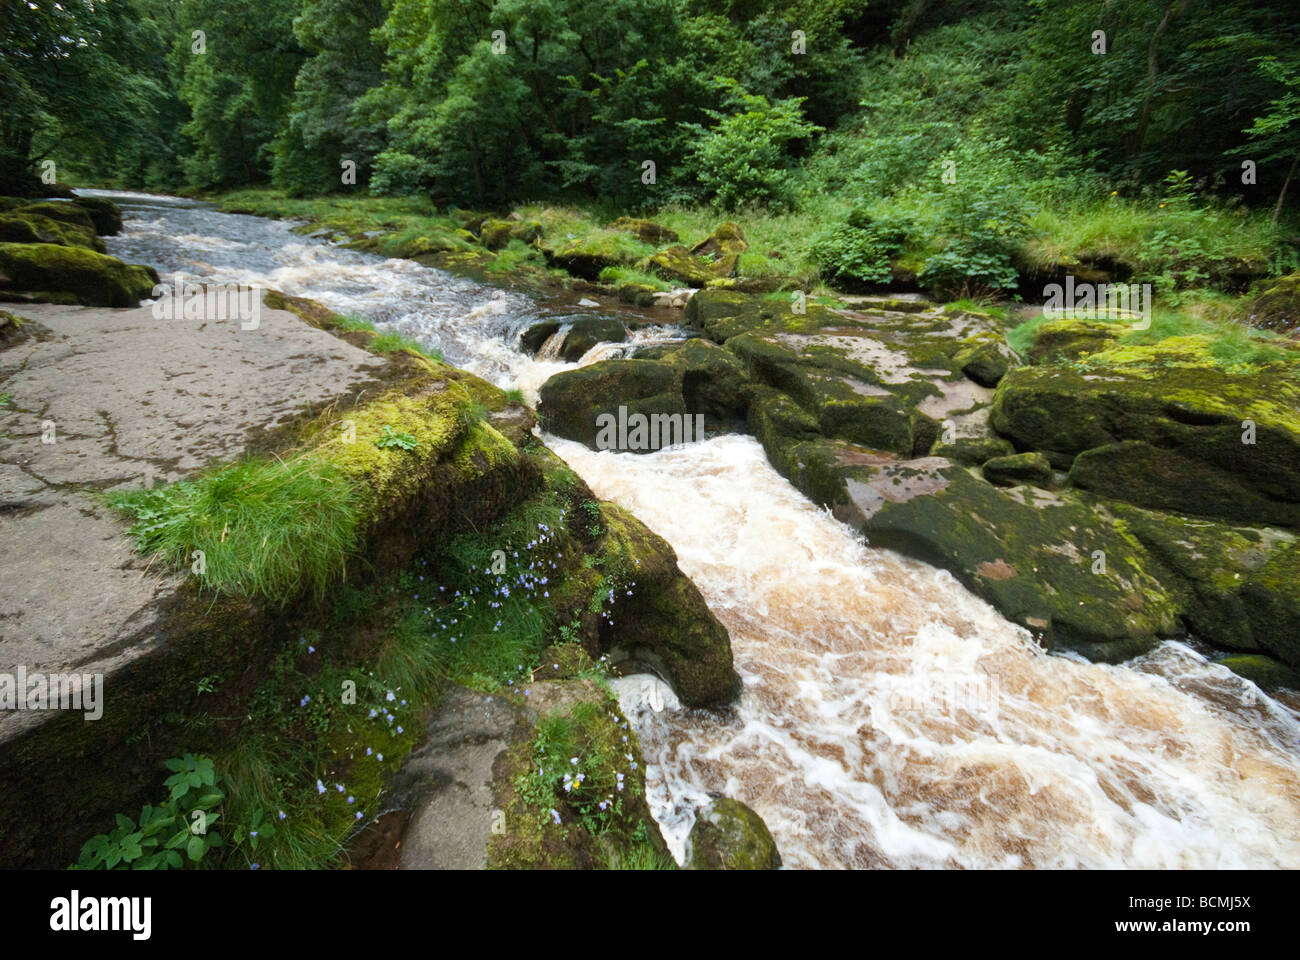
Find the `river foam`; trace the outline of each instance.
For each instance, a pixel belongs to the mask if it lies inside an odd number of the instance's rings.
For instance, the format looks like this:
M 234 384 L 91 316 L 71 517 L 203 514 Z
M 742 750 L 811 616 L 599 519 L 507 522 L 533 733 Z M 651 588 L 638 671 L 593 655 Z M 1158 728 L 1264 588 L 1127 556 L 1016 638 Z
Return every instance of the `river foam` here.
M 674 545 L 680 563 L 729 630 L 745 693 L 729 717 L 667 705 L 655 713 L 639 677 L 622 682 L 620 691 L 642 737 L 656 815 L 679 858 L 696 807 L 718 793 L 753 805 L 769 824 L 788 865 L 799 867 L 1294 867 L 1300 865 L 1300 726 L 1291 712 L 1180 643 L 1169 643 L 1132 665 L 1109 666 L 1049 655 L 949 574 L 861 543 L 848 528 L 811 504 L 769 466 L 757 441 L 732 435 L 646 455 L 593 452 L 579 444 L 547 436 L 547 441 L 601 496 L 624 505 Z

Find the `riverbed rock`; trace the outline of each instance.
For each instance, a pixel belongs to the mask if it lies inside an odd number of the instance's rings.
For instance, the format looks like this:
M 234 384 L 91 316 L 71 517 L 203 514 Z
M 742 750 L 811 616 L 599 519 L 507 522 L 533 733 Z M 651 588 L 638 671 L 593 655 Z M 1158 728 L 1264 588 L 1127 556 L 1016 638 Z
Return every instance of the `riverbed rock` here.
M 0 243 L 0 296 L 8 299 L 74 303 L 90 306 L 133 307 L 150 296 L 157 279 L 156 273 L 147 267 L 127 264 L 115 258 L 80 247 L 45 244 Z
M 1262 368 L 1245 375 L 1231 375 L 1203 361 L 1208 345 L 1204 337 L 1184 337 L 1148 347 L 1121 347 L 1088 356 L 1089 367 L 1026 367 L 1011 371 L 999 386 L 991 414 L 993 425 L 1021 448 L 1041 451 L 1060 469 L 1071 469 L 1071 479 L 1078 485 L 1104 495 L 1140 505 L 1235 521 L 1300 525 L 1300 390 L 1284 368 Z
M 534 324 L 527 328 L 521 336 L 520 345 L 521 349 L 535 356 L 546 341 L 560 329 L 561 323 L 557 320 L 546 320 Z
M 101 236 L 117 235 L 124 226 L 120 207 L 114 202 L 102 197 L 94 197 L 76 196 L 75 205 L 86 211 L 92 221 L 96 233 Z
M 626 672 L 639 672 L 648 667 L 668 682 L 685 706 L 721 706 L 733 701 L 740 691 L 740 680 L 734 669 L 728 633 L 708 607 L 696 586 L 681 571 L 672 547 L 626 510 L 608 502 L 599 507 L 605 536 L 602 546 L 607 559 L 606 576 L 613 578 L 609 621 L 602 621 L 600 629 L 601 650 L 609 652 L 610 663 Z
M 99 253 L 105 253 L 105 247 L 92 230 L 69 222 L 57 220 L 37 214 L 16 212 L 7 214 L 0 214 L 0 243 L 36 244 L 41 243 L 83 247 Z
M 588 314 L 579 317 L 572 324 L 564 339 L 560 353 L 561 359 L 570 362 L 576 362 L 599 342 L 624 342 L 627 337 L 627 331 L 621 320 L 612 316 L 600 314 Z
M 1226 667 L 1235 673 L 1256 684 L 1270 693 L 1280 687 L 1295 690 L 1300 689 L 1300 672 L 1289 667 L 1273 658 L 1257 654 L 1234 654 L 1212 661 L 1217 664 Z
M 1052 474 L 1051 466 L 1046 457 L 1038 453 L 1024 453 L 990 459 L 983 464 L 983 476 L 990 482 L 1000 486 L 1013 486 L 1021 484 L 1044 486 L 1050 481 Z
M 596 447 L 599 429 L 597 419 L 605 413 L 617 417 L 620 406 L 624 407 L 627 415 L 667 415 L 687 413 L 681 387 L 681 371 L 672 365 L 661 361 L 635 359 L 607 360 L 557 374 L 546 381 L 540 392 L 538 408 L 539 421 L 545 431 Z
M 775 870 L 781 868 L 781 859 L 775 842 L 762 818 L 747 805 L 729 798 L 721 798 L 699 810 L 687 841 L 686 865 L 689 870 Z

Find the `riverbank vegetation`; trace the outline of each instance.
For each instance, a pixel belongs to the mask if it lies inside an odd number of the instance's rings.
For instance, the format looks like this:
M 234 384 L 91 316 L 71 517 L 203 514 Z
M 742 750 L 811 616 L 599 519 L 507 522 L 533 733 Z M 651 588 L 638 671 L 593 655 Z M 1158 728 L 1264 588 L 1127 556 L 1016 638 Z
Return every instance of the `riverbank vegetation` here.
M 623 2 L 598 12 L 578 0 L 474 5 L 420 0 L 279 0 L 258 10 L 259 31 L 241 30 L 252 10 L 229 0 L 132 0 L 102 8 L 24 11 L 10 27 L 17 49 L 39 62 L 65 56 L 69 37 L 85 36 L 94 52 L 72 51 L 58 85 L 6 55 L 0 75 L 28 96 L 5 98 L 7 193 L 32 184 L 48 157 L 68 179 L 170 190 L 230 191 L 233 206 L 313 219 L 340 229 L 384 230 L 396 248 L 422 236 L 451 251 L 467 244 L 451 208 L 515 212 L 528 221 L 549 210 L 547 231 L 590 240 L 622 213 L 646 213 L 684 237 L 705 237 L 723 214 L 739 223 L 752 245 L 741 272 L 852 287 L 917 282 L 945 291 L 1031 295 L 1024 279 L 1076 265 L 1113 267 L 1175 302 L 1206 286 L 1239 292 L 1260 279 L 1299 268 L 1292 184 L 1300 148 L 1298 26 L 1282 3 L 1235 3 L 1213 10 L 1146 0 L 1117 11 L 1080 0 L 1056 5 L 1010 0 L 989 4 L 906 2 Z M 99 89 L 107 71 L 128 81 Z M 504 256 L 537 267 L 521 249 Z

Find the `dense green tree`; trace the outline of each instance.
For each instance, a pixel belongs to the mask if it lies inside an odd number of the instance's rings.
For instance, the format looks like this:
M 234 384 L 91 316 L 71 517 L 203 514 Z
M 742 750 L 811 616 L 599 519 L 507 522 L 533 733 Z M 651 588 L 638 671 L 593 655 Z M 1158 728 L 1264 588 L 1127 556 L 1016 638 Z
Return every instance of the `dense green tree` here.
M 231 185 L 265 180 L 270 174 L 273 140 L 287 126 L 295 76 L 307 57 L 293 32 L 293 20 L 299 11 L 299 0 L 182 0 L 173 51 L 181 74 L 180 97 L 190 109 L 191 118 L 181 130 L 193 143 L 183 165 L 190 182 L 202 186 Z
M 384 22 L 385 9 L 382 0 L 303 0 L 300 13 L 292 22 L 297 41 L 309 55 L 297 73 L 288 121 L 274 144 L 273 181 L 289 193 L 320 193 L 340 188 L 342 162 L 346 160 L 356 164 L 356 185 L 366 184 L 375 156 L 384 148 L 387 126 L 372 115 L 357 111 L 358 100 L 382 81 L 383 50 L 371 36 Z

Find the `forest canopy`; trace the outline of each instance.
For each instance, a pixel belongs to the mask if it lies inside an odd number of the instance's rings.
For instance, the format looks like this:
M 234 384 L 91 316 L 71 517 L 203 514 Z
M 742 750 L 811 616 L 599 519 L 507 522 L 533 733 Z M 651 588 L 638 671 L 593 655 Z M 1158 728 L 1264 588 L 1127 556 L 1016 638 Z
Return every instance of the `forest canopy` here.
M 1119 183 L 1157 182 L 1176 169 L 1216 190 L 1242 181 L 1243 161 L 1257 165 L 1258 203 L 1275 200 L 1300 153 L 1300 20 L 1285 2 L 1204 3 L 1191 0 L 929 2 L 918 0 L 245 0 L 8 0 L 0 31 L 0 175 L 5 193 L 31 192 L 46 160 L 88 178 L 159 189 L 222 188 L 268 183 L 297 196 L 361 189 L 381 194 L 423 193 L 440 202 L 486 205 L 564 197 L 646 207 L 672 202 L 788 204 L 825 188 L 895 189 L 953 149 L 978 145 L 987 164 L 1014 163 L 1026 153 L 1049 158 L 1053 171 L 1087 170 Z

